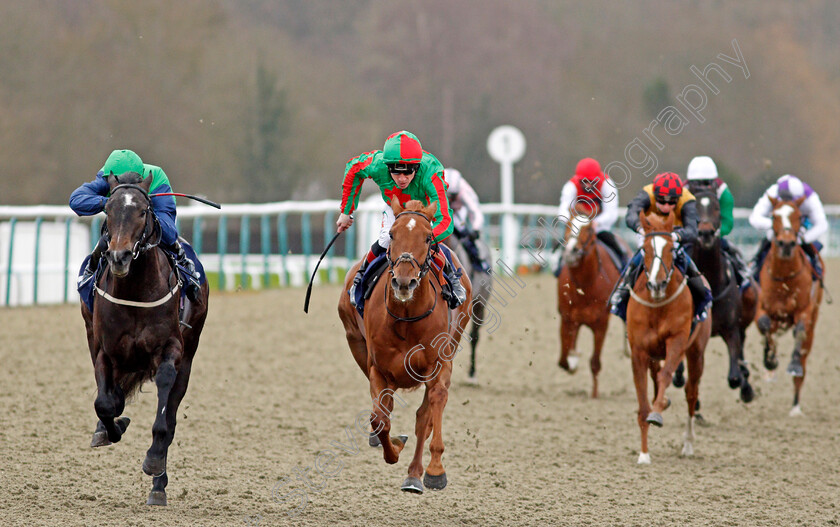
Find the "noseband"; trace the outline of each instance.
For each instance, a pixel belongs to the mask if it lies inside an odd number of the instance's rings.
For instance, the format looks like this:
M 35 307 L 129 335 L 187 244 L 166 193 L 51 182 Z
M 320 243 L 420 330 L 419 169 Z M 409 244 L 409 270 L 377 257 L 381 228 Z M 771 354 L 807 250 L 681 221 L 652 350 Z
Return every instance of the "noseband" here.
M 111 192 L 112 197 L 118 190 L 129 189 L 133 189 L 139 191 L 146 201 L 147 205 L 145 209 L 146 213 L 146 224 L 141 238 L 135 242 L 132 252 L 132 260 L 136 260 L 142 253 L 156 247 L 160 242 L 161 238 L 160 235 L 155 243 L 147 243 L 150 237 L 154 235 L 155 231 L 159 230 L 159 225 L 157 219 L 153 213 L 152 203 L 146 191 L 141 186 L 134 184 L 127 183 L 121 184 L 114 187 Z

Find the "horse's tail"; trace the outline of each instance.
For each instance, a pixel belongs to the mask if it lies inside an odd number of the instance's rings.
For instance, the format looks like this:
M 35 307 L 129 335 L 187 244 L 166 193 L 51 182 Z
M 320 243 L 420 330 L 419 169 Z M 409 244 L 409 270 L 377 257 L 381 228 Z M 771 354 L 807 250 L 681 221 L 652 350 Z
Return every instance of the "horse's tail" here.
M 138 392 L 143 383 L 152 379 L 151 372 L 145 371 L 140 371 L 138 372 L 132 372 L 125 375 L 119 379 L 118 383 L 125 396 L 125 400 L 128 401 L 132 399 L 134 395 Z

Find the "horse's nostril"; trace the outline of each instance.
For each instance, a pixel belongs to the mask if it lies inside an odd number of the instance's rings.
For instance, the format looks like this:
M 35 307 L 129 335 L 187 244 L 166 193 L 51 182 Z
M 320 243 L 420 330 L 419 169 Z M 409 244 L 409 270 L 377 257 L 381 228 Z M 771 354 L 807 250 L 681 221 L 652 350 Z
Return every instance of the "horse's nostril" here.
M 408 287 L 411 289 L 413 289 L 417 287 L 418 283 L 416 279 L 412 278 L 409 283 Z
M 392 278 L 391 283 L 392 288 L 397 289 L 399 288 L 399 284 L 396 278 Z

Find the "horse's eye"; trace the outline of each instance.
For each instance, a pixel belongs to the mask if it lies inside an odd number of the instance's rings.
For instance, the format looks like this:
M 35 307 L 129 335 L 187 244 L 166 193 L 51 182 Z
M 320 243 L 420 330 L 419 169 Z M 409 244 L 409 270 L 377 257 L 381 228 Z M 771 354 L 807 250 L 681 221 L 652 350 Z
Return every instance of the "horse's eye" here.
M 146 208 L 145 210 L 144 208 L 141 212 L 141 216 L 146 216 L 147 212 Z
M 389 238 L 393 240 L 393 233 L 391 232 L 389 232 Z

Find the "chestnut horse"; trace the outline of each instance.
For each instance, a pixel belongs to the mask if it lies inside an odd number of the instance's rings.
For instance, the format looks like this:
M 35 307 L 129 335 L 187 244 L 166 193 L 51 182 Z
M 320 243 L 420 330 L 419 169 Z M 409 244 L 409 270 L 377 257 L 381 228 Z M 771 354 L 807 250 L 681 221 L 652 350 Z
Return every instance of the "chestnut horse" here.
M 691 293 L 687 288 L 687 279 L 675 266 L 674 244 L 671 235 L 674 222 L 673 212 L 663 221 L 654 215 L 647 217 L 640 212 L 641 225 L 645 233 L 643 246 L 644 264 L 644 275 L 640 275 L 633 287 L 627 309 L 627 334 L 631 350 L 632 369 L 639 407 L 638 422 L 641 432 L 641 451 L 637 463 L 649 465 L 648 432 L 650 424 L 660 427 L 664 424 L 661 414 L 671 403 L 664 394 L 679 363 L 685 358 L 688 366 L 688 377 L 685 389 L 689 417 L 687 423 L 682 454 L 686 456 L 693 455 L 694 418 L 704 361 L 704 352 L 711 333 L 711 319 L 692 324 L 694 310 Z M 647 377 L 649 371 L 653 381 L 654 393 L 652 408 L 648 402 Z
M 568 224 L 564 235 L 565 245 L 562 268 L 557 280 L 558 302 L 558 311 L 560 315 L 560 351 L 559 366 L 571 374 L 576 372 L 580 355 L 575 348 L 579 330 L 582 325 L 588 326 L 593 334 L 593 350 L 590 363 L 593 381 L 592 398 L 598 398 L 598 374 L 601 368 L 600 356 L 607 332 L 610 314 L 608 301 L 614 286 L 620 276 L 620 271 L 603 245 L 598 242 L 592 223 L 584 216 L 575 215 Z
M 773 228 L 774 238 L 760 274 L 761 289 L 755 323 L 764 338 L 764 365 L 769 370 L 774 370 L 778 365 L 775 336 L 793 327 L 795 345 L 787 372 L 793 376 L 794 392 L 793 404 L 790 416 L 802 415 L 799 398 L 806 371 L 806 362 L 812 346 L 815 327 L 823 294 L 819 282 L 812 279 L 810 261 L 797 242 L 801 221 L 801 214 L 799 208 L 805 197 L 793 201 L 770 198 L 773 208 Z
M 391 229 L 391 243 L 387 253 L 389 261 L 389 273 L 379 280 L 365 306 L 363 320 L 349 301 L 348 292 L 359 263 L 350 270 L 340 297 L 338 309 L 354 359 L 368 379 L 373 406 L 371 425 L 382 447 L 385 461 L 390 464 L 396 463 L 405 443 L 404 438 L 390 437 L 390 415 L 393 409 L 395 390 L 416 388 L 425 385 L 423 402 L 416 412 L 415 432 L 417 440 L 414 455 L 408 469 L 408 477 L 400 488 L 404 491 L 422 493 L 424 486 L 436 490 L 443 489 L 448 482 L 441 458 L 444 450 L 442 435 L 442 415 L 447 402 L 452 370 L 452 361 L 469 318 L 469 308 L 471 304 L 471 283 L 465 274 L 460 278 L 468 297 L 456 310 L 450 310 L 440 294 L 441 282 L 432 265 L 434 257 L 432 223 L 438 204 L 434 203 L 424 208 L 419 201 L 409 201 L 404 210 L 395 198 L 391 204 L 396 219 Z M 431 433 L 432 439 L 430 445 L 431 459 L 422 482 L 424 445 Z M 452 261 L 460 265 L 454 252 Z
M 127 173 L 119 177 L 107 176 L 112 193 L 105 206 L 106 224 L 111 240 L 104 254 L 108 268 L 98 279 L 92 313 L 82 301 L 81 308 L 94 369 L 98 393 L 94 405 L 99 420 L 91 444 L 92 448 L 119 442 L 130 421 L 127 417 L 121 417 L 126 402 L 146 380 L 154 379 L 157 387 L 158 403 L 152 430 L 153 440 L 142 466 L 143 471 L 154 478 L 147 505 L 166 505 L 165 488 L 169 480 L 166 471 L 167 453 L 174 436 L 177 410 L 187 388 L 193 360 L 207 313 L 209 289 L 206 283 L 202 284 L 199 300 L 191 303 L 184 329 L 180 327 L 179 314 L 180 282 L 165 253 L 157 246 L 160 240 L 160 228 L 154 218 L 148 193 L 153 177 L 142 179 L 139 174 Z
M 713 296 L 712 319 L 712 336 L 720 336 L 726 343 L 729 353 L 729 363 L 728 382 L 731 389 L 740 388 L 740 397 L 743 402 L 751 402 L 754 397 L 754 391 L 748 380 L 750 372 L 744 357 L 744 344 L 747 328 L 753 321 L 757 306 L 757 284 L 750 278 L 751 286 L 742 293 L 731 264 L 724 254 L 721 247 L 720 227 L 721 223 L 720 204 L 714 191 L 703 190 L 695 194 L 698 216 L 698 238 L 694 245 L 692 256 L 699 270 L 709 282 Z M 678 371 L 678 377 L 682 368 L 682 363 Z

